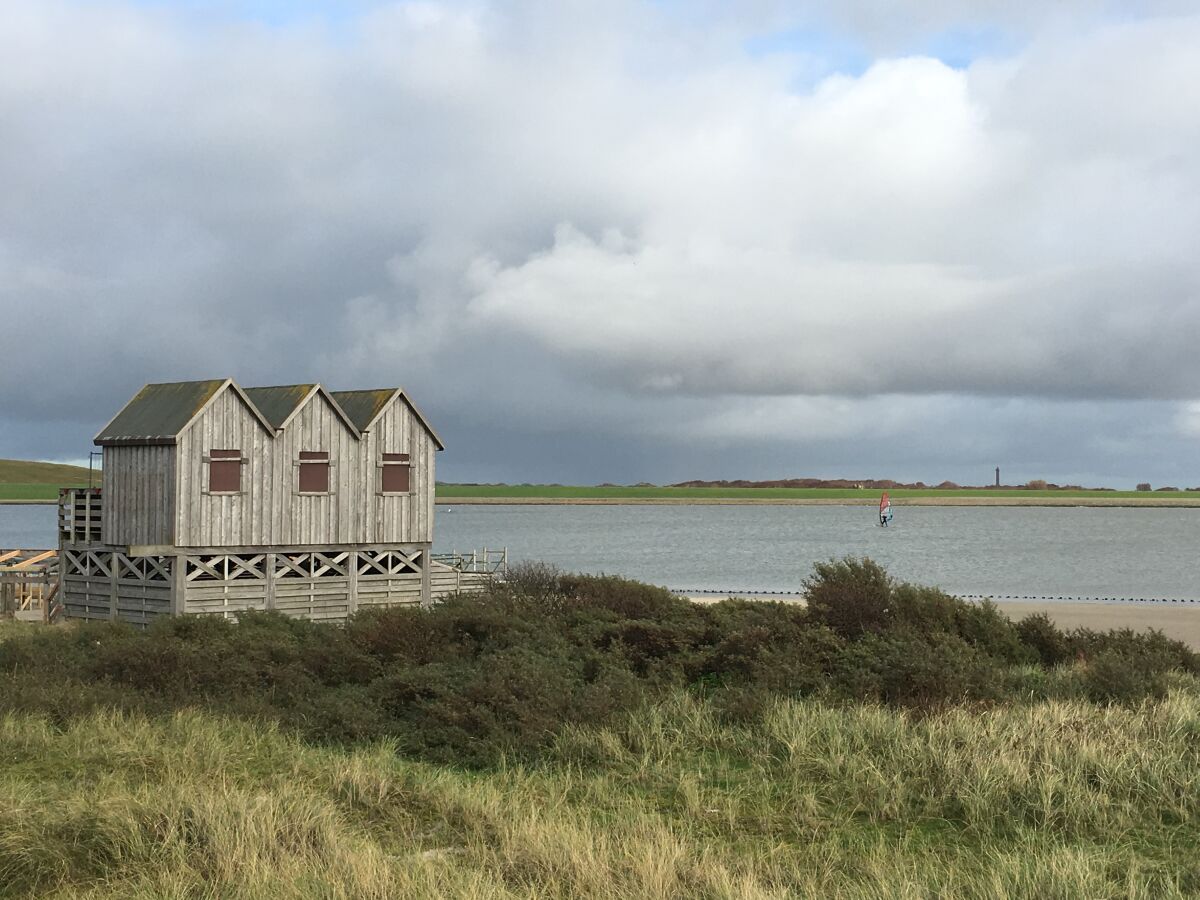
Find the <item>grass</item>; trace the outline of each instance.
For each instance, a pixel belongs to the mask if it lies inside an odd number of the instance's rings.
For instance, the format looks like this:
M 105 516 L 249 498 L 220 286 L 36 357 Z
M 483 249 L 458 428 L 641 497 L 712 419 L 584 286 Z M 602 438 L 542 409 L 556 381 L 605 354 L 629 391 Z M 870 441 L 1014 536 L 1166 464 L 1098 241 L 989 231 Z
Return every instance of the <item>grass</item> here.
M 36 483 L 32 484 L 20 483 L 0 483 L 0 501 L 40 501 L 53 502 L 57 501 L 60 487 L 82 486 L 87 487 L 86 477 L 82 483 Z M 98 485 L 100 480 L 97 476 L 94 482 Z
M 817 488 L 737 488 L 601 486 L 522 485 L 477 485 L 437 483 L 436 492 L 438 502 L 476 498 L 524 500 L 606 500 L 612 502 L 658 500 L 682 502 L 702 502 L 715 500 L 768 501 L 853 501 L 868 504 L 877 504 L 880 492 L 876 490 Z M 923 490 L 909 489 L 888 490 L 893 500 L 951 498 L 1031 501 L 1050 499 L 1060 501 L 1079 500 L 1200 502 L 1200 495 L 1190 492 L 1149 492 L 1097 490 L 945 489 L 928 488 Z
M 737 602 L 695 607 L 647 585 L 528 567 L 483 598 L 459 598 L 429 611 L 397 609 L 362 616 L 341 627 L 252 615 L 239 625 L 190 617 L 164 621 L 145 633 L 110 624 L 66 628 L 0 623 L 0 897 L 653 898 L 915 897 L 1186 897 L 1200 892 L 1200 658 L 1160 635 L 1059 631 L 1042 616 L 1011 625 L 991 607 L 967 604 L 933 589 L 896 583 L 868 559 L 822 563 L 806 585 L 808 607 Z
M 70 465 L 20 460 L 0 459 L 0 501 L 57 501 L 59 488 L 84 486 L 88 484 L 89 474 L 86 468 Z M 97 468 L 92 474 L 94 484 L 100 484 L 100 472 Z
M 19 460 L 0 459 L 0 485 L 19 484 L 59 484 L 68 485 L 87 484 L 88 469 L 83 467 L 54 463 Z
M 810 701 L 779 700 L 752 726 L 723 724 L 706 704 L 680 692 L 614 728 L 567 730 L 537 767 L 502 762 L 482 773 L 406 760 L 385 742 L 343 750 L 308 746 L 277 729 L 189 710 L 157 717 L 100 712 L 64 725 L 30 714 L 0 717 L 0 895 L 15 897 L 450 897 L 711 898 L 854 897 L 1184 897 L 1200 892 L 1200 691 L 1187 679 L 1162 702 L 1132 710 L 1056 702 L 979 712 L 957 709 L 922 717 L 872 706 L 831 707 Z

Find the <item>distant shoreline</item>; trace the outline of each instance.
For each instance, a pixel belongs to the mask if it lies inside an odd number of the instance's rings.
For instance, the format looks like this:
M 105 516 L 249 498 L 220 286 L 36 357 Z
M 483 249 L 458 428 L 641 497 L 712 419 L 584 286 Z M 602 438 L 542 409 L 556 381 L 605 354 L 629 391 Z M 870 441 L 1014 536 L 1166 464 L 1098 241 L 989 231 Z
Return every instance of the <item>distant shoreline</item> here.
M 704 497 L 534 497 L 530 496 L 482 497 L 435 497 L 437 506 L 502 505 L 558 506 L 562 505 L 681 506 L 735 505 L 742 506 L 853 506 L 874 507 L 878 501 L 873 497 L 854 498 Z M 922 496 L 918 497 L 893 497 L 893 507 L 919 506 L 972 507 L 1021 507 L 1172 508 L 1191 509 L 1200 508 L 1200 496 L 1135 498 L 1083 496 L 1047 497 L 1006 497 Z M 57 500 L 0 498 L 0 506 L 57 505 Z

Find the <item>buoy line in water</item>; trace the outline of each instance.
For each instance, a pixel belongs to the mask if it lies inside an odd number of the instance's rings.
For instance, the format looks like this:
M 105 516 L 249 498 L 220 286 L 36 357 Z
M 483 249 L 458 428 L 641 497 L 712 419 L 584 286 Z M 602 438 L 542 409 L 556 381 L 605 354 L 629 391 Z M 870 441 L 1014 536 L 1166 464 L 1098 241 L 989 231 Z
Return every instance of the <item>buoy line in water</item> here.
M 1200 603 L 1200 599 L 1192 598 L 1151 598 L 1131 597 L 1023 595 L 979 594 L 956 594 L 960 599 L 973 600 L 1053 602 L 1080 602 L 1170 604 L 1192 605 Z M 670 587 L 671 592 L 678 595 L 695 596 L 762 597 L 803 597 L 804 591 L 755 590 L 679 589 Z

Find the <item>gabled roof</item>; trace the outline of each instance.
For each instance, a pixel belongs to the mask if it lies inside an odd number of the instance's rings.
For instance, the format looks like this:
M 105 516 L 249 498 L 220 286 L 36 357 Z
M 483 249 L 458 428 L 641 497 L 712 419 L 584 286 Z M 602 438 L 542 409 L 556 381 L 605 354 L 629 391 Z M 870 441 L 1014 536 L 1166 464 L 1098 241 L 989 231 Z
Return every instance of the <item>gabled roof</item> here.
M 328 390 L 318 383 L 269 387 L 247 388 L 246 393 L 256 404 L 260 398 L 266 404 L 268 409 L 263 409 L 264 414 L 270 419 L 276 430 L 282 430 L 292 420 L 314 395 L 320 394 L 330 405 L 338 417 L 356 438 L 361 438 L 360 430 L 352 419 Z
M 386 407 L 397 392 L 396 388 L 331 392 L 333 397 L 342 407 L 361 432 L 367 430 Z
M 444 445 L 439 436 L 422 413 L 412 402 L 401 388 L 385 388 L 366 390 L 332 392 L 332 395 L 354 422 L 360 432 L 367 432 L 396 397 L 401 398 L 421 423 L 433 439 L 438 450 L 445 450 Z
M 179 435 L 217 395 L 226 385 L 236 391 L 263 427 L 270 431 L 270 426 L 254 405 L 231 379 L 186 382 L 146 384 L 101 431 L 94 439 L 96 445 L 141 444 L 174 444 Z
M 284 428 L 314 395 L 321 394 L 347 428 L 359 440 L 397 396 L 407 405 L 432 437 L 438 449 L 444 449 L 441 439 L 403 391 L 398 388 L 331 393 L 318 383 L 242 389 L 230 379 L 145 385 L 96 437 L 95 443 L 102 446 L 128 444 L 174 444 L 179 436 L 226 387 L 236 392 L 258 422 L 273 436 Z
M 315 383 L 293 385 L 245 388 L 245 393 L 275 429 L 280 429 L 316 387 Z

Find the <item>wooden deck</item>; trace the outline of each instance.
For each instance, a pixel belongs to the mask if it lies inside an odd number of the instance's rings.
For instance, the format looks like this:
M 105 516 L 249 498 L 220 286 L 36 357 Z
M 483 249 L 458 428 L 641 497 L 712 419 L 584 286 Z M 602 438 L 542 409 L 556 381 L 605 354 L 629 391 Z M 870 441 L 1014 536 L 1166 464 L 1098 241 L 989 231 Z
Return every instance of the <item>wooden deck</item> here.
M 296 617 L 339 622 L 357 610 L 373 606 L 420 605 L 423 593 L 433 603 L 457 593 L 476 592 L 507 572 L 507 552 L 500 550 L 430 556 L 426 564 L 426 547 L 318 551 L 306 548 L 270 553 L 238 554 L 184 554 L 177 556 L 133 556 L 119 550 L 92 544 L 55 550 L 33 549 L 0 550 L 0 616 L 29 621 L 52 621 L 62 613 L 69 618 L 106 620 L 120 619 L 144 626 L 158 616 L 188 614 L 234 617 L 243 610 L 273 609 Z

